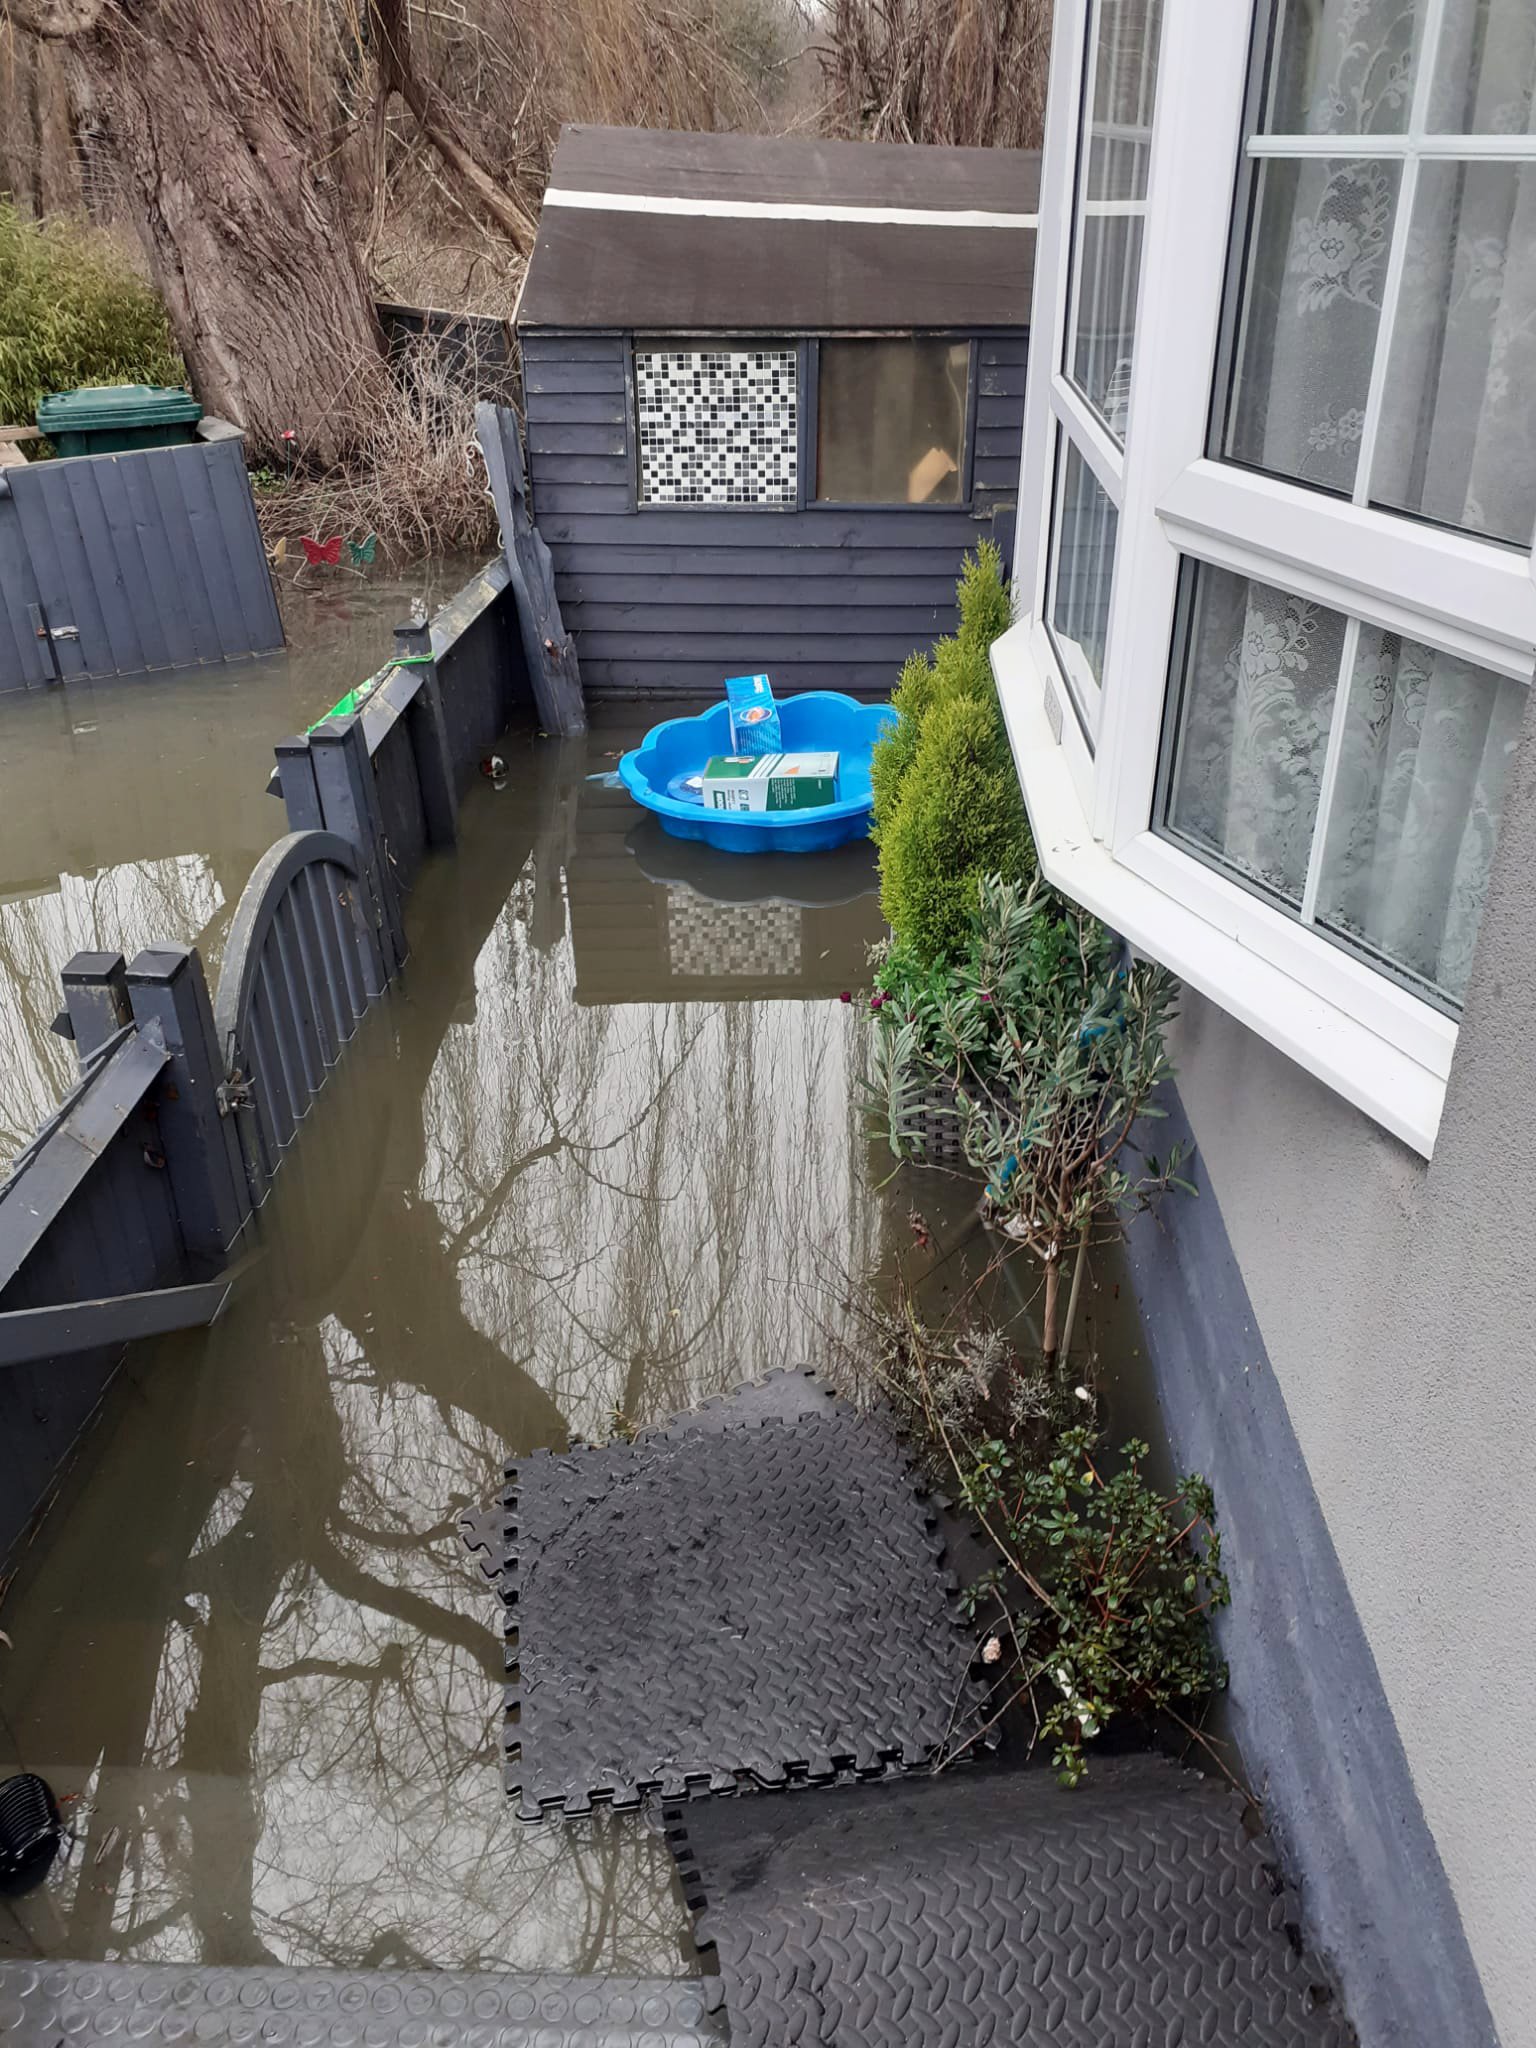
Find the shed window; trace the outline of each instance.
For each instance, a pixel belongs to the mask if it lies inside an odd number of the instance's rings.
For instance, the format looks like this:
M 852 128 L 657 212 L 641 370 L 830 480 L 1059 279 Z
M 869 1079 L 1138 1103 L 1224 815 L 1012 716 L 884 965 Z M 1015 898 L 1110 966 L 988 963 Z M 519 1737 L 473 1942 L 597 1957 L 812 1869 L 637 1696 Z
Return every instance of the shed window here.
M 798 485 L 798 422 L 797 353 L 792 347 L 636 350 L 634 358 L 641 504 L 666 505 L 795 505 Z
M 825 340 L 820 344 L 817 415 L 816 499 L 821 502 L 864 505 L 959 504 L 963 498 L 970 355 L 970 343 L 933 339 Z

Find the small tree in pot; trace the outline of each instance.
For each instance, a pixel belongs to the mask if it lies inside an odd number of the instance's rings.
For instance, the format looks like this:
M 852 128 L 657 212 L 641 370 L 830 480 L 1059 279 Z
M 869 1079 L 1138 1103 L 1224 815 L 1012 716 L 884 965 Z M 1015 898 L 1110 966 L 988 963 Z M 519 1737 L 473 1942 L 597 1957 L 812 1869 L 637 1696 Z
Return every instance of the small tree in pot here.
M 1124 1219 L 1179 1179 L 1180 1147 L 1162 1161 L 1132 1145 L 1137 1120 L 1162 1116 L 1152 1093 L 1170 1071 L 1163 1034 L 1176 1002 L 1177 983 L 1165 969 L 1146 963 L 1123 964 L 1120 943 L 1096 920 L 1037 878 L 1026 885 L 993 877 L 981 881 L 968 946 L 953 959 L 926 966 L 898 943 L 880 964 L 873 1004 L 876 1028 L 870 1094 L 877 1121 L 898 1159 L 924 1158 L 920 1112 L 938 1094 L 953 1097 L 964 1161 L 984 1182 L 986 1203 L 1002 1230 L 1028 1248 L 1044 1272 L 1043 1348 L 1046 1366 L 1054 1370 L 1069 1334 L 1076 1289 L 1089 1244 L 1116 1236 Z M 1073 1297 L 1063 1322 L 1061 1291 L 1063 1265 L 1075 1251 Z

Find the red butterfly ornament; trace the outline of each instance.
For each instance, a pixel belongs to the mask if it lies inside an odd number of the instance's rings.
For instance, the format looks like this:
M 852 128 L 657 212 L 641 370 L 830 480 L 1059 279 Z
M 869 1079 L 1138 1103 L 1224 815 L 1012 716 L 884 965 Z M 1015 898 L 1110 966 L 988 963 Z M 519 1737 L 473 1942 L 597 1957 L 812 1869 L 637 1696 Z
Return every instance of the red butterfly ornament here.
M 338 534 L 322 542 L 308 536 L 300 536 L 300 544 L 304 550 L 307 567 L 317 567 L 322 565 L 339 566 L 341 558 L 342 536 Z

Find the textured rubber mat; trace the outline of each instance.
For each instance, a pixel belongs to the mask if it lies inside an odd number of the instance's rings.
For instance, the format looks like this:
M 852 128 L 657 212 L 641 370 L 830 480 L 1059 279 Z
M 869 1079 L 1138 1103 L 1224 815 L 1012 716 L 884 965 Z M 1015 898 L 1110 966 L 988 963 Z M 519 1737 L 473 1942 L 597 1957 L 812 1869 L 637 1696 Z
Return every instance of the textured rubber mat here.
M 631 1442 L 534 1455 L 509 1465 L 508 1520 L 500 1583 L 516 1642 L 508 1700 L 509 1783 L 525 1820 L 585 1812 L 595 1800 L 633 1806 L 654 1791 L 668 1798 L 891 1773 L 924 1765 L 972 1732 L 983 1692 L 970 1673 L 975 1644 L 961 1617 L 932 1516 L 890 1428 L 837 1399 L 806 1373 L 779 1373 Z
M 1295 1913 L 1259 1840 L 1249 1839 L 1235 1793 L 1157 1757 L 1094 1760 L 1086 1784 L 1068 1793 L 1043 1769 L 961 1772 L 890 1786 L 837 1788 L 822 1797 L 669 1808 L 665 1819 L 702 1944 L 714 1944 L 721 1974 L 707 1982 L 729 2017 L 731 2048 L 975 2048 L 1006 2043 L 1038 2048 L 1343 2048 L 1351 2038 L 1323 1972 L 1304 1955 L 1290 1925 Z
M 706 2012 L 698 1980 L 604 1979 L 478 1974 L 337 1973 L 264 1967 L 239 1969 L 162 1967 L 153 1965 L 0 1962 L 0 2038 L 11 2048 L 57 2048 L 62 2041 L 111 2039 L 118 2043 L 259 2044 L 265 2048 L 447 2048 L 707 2048 L 725 2040 L 723 2022 Z

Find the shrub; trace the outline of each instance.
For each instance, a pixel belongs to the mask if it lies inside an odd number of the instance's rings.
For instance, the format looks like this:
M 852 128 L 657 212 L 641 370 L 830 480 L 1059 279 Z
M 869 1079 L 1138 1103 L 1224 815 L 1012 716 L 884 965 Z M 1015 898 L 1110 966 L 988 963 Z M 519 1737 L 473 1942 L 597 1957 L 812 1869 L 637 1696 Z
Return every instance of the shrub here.
M 132 382 L 175 386 L 185 382 L 185 369 L 173 345 L 164 307 L 113 238 L 76 220 L 57 218 L 38 224 L 23 217 L 9 201 L 0 201 L 0 419 L 15 425 L 32 420 L 41 396 L 81 385 Z
M 921 1156 L 912 1133 L 917 1106 L 937 1091 L 953 1095 L 966 1164 L 985 1184 L 987 1203 L 1004 1229 L 1040 1263 L 1045 1283 L 1043 1362 L 1052 1371 L 1065 1344 L 1060 1315 L 1060 1281 L 1066 1256 L 1075 1251 L 1080 1268 L 1091 1241 L 1114 1237 L 1124 1216 L 1149 1205 L 1177 1178 L 1183 1150 L 1175 1145 L 1165 1162 L 1139 1153 L 1131 1138 L 1139 1121 L 1164 1114 L 1150 1097 L 1170 1071 L 1164 1035 L 1178 986 L 1167 970 L 1143 962 L 1121 967 L 1119 943 L 1105 927 L 1036 877 L 1028 887 L 990 877 L 981 884 L 958 959 L 926 968 L 909 951 L 895 947 L 880 970 L 871 1099 L 897 1158 Z M 902 806 L 901 826 L 916 809 L 911 796 Z
M 1205 1618 L 1230 1600 L 1209 1484 L 1196 1475 L 1185 1475 L 1166 1496 L 1144 1476 L 1149 1446 L 1134 1440 L 1122 1448 L 1120 1469 L 1107 1478 L 1096 1463 L 1092 1431 L 1079 1429 L 1064 1432 L 1048 1465 L 1023 1463 L 1004 1440 L 949 1444 L 965 1504 L 982 1519 L 1003 1560 L 969 1595 L 974 1602 L 993 1595 L 1002 1605 L 1004 1621 L 992 1639 L 997 1688 L 1034 1699 L 1039 1736 L 1056 1744 L 1053 1759 L 1065 1784 L 1077 1785 L 1087 1769 L 1082 1747 L 1119 1715 L 1163 1712 L 1193 1735 L 1188 1713 L 1226 1682 L 1226 1669 L 1211 1645 Z
M 892 701 L 898 715 L 895 726 L 876 744 L 872 761 L 873 835 L 881 853 L 882 907 L 900 945 L 924 963 L 939 961 L 963 945 L 980 876 L 989 872 L 1026 878 L 1034 869 L 1033 847 L 989 664 L 989 646 L 1009 623 L 1011 602 L 996 544 L 985 542 L 965 561 L 958 584 L 959 630 L 936 643 L 931 658 L 915 653 L 906 663 Z
M 881 907 L 902 952 L 921 965 L 948 960 L 964 950 L 971 928 L 980 879 L 990 873 L 1014 878 L 1033 870 L 1033 849 L 1013 758 L 995 706 L 976 694 L 944 696 L 925 715 L 912 764 L 902 780 L 900 799 L 880 838 Z

